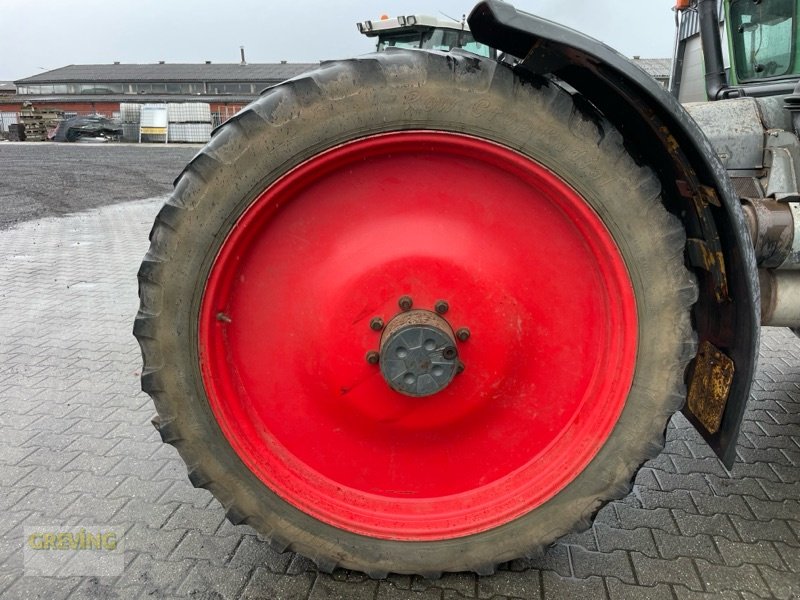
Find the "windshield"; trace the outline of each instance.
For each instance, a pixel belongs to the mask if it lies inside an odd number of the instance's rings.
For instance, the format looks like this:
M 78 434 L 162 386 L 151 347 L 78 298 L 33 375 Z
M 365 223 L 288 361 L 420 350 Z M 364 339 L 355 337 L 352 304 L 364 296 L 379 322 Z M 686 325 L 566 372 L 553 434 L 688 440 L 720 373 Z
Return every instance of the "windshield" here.
M 795 72 L 796 33 L 796 0 L 732 0 L 730 7 L 731 30 L 737 77 L 741 81 L 782 77 Z
M 380 52 L 389 47 L 408 48 L 418 48 L 447 51 L 453 48 L 462 48 L 470 52 L 486 57 L 492 56 L 490 47 L 475 40 L 470 32 L 459 30 L 434 28 L 426 31 L 387 33 L 380 35 L 377 48 Z
M 377 49 L 379 51 L 384 51 L 387 47 L 408 48 L 420 48 L 422 36 L 420 32 L 416 31 L 416 32 L 384 34 L 379 37 Z

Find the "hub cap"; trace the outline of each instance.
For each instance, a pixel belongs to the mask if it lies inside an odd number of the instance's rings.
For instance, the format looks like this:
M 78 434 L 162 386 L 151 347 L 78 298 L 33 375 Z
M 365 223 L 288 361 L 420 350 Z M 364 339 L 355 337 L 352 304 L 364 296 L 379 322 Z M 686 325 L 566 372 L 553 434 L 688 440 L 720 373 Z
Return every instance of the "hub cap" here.
M 444 389 L 450 383 L 457 371 L 458 363 L 456 344 L 453 332 L 446 320 L 432 312 L 421 310 L 416 310 L 396 316 L 388 325 L 381 339 L 380 366 L 382 375 L 391 388 L 403 394 L 420 397 L 434 394 Z
M 630 279 L 617 246 L 601 220 L 580 195 L 545 167 L 515 152 L 479 138 L 442 132 L 419 131 L 377 135 L 347 143 L 315 156 L 283 176 L 256 197 L 224 241 L 209 271 L 199 315 L 198 347 L 202 377 L 209 405 L 230 445 L 255 476 L 287 502 L 311 516 L 346 531 L 393 540 L 440 540 L 473 534 L 503 525 L 544 503 L 580 474 L 608 438 L 623 407 L 633 378 L 637 335 L 636 307 Z M 378 365 L 365 361 L 366 352 L 381 353 Z M 458 356 L 443 359 L 449 343 Z M 468 367 L 456 377 L 457 361 Z

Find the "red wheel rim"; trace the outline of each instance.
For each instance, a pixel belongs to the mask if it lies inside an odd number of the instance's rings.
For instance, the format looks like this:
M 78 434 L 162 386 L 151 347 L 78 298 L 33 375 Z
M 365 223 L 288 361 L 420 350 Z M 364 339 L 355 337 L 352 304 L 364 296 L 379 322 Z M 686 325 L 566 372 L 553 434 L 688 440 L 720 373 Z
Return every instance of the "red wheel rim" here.
M 508 523 L 550 499 L 583 471 L 608 438 L 623 408 L 633 377 L 638 333 L 633 288 L 620 252 L 600 218 L 571 187 L 539 163 L 494 143 L 461 134 L 415 131 L 378 135 L 343 144 L 309 159 L 265 189 L 242 215 L 220 249 L 208 276 L 199 316 L 199 362 L 210 407 L 232 449 L 264 484 L 296 508 L 326 523 L 354 533 L 394 540 L 440 540 L 474 534 Z M 380 335 L 368 326 L 374 315 L 387 321 L 398 312 L 398 297 L 412 296 L 415 308 L 432 308 L 439 298 L 450 303 L 446 318 L 454 327 L 468 326 L 473 336 L 458 348 L 467 369 L 442 391 L 420 399 L 393 392 L 364 354 L 378 348 Z

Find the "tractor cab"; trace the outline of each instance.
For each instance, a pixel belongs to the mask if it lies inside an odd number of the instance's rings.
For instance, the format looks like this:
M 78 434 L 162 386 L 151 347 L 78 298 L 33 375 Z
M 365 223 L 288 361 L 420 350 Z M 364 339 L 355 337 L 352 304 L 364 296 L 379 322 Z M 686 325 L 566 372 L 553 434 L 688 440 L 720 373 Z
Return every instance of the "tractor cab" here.
M 485 44 L 477 42 L 472 35 L 465 21 L 458 21 L 425 15 L 410 15 L 391 18 L 387 15 L 382 15 L 379 19 L 365 21 L 357 23 L 358 31 L 368 37 L 377 38 L 377 51 L 381 52 L 389 48 L 417 48 L 431 50 L 449 51 L 454 48 L 460 48 L 484 57 L 496 58 L 496 51 Z
M 791 94 L 800 79 L 800 45 L 798 41 L 798 0 L 679 0 L 676 5 L 678 22 L 676 50 L 673 63 L 671 91 L 682 102 L 699 102 L 746 96 L 765 97 Z

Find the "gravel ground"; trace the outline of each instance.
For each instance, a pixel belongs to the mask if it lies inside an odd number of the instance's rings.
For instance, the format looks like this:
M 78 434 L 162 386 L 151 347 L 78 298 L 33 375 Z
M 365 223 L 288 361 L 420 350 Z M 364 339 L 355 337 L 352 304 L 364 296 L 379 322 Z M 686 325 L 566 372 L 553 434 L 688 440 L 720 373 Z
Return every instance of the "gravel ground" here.
M 51 216 L 58 216 L 126 201 L 168 194 L 172 189 L 172 182 L 200 147 L 195 145 L 170 145 L 156 144 L 138 145 L 116 144 L 62 144 L 35 142 L 2 142 L 0 148 L 0 229 L 4 229 L 16 223 Z

